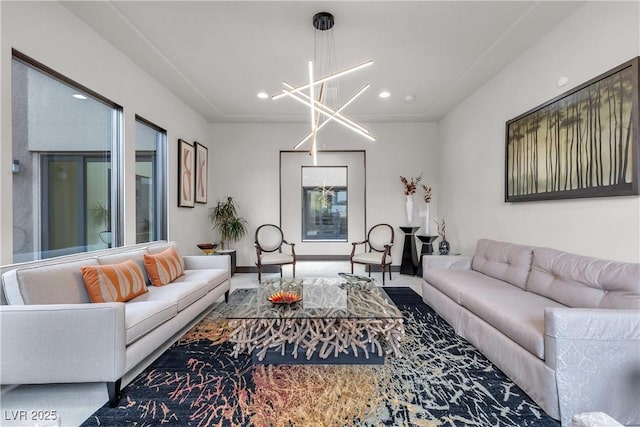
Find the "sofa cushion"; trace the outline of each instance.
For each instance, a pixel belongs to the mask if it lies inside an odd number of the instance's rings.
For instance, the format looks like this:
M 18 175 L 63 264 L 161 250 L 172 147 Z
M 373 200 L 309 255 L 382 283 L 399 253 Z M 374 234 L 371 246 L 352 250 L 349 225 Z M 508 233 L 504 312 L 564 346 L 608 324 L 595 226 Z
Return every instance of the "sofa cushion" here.
M 461 305 L 539 358 L 544 360 L 544 308 L 549 307 L 564 307 L 563 305 L 544 297 L 524 291 L 509 284 L 507 288 L 499 286 L 491 287 L 484 287 L 480 292 L 468 288 L 461 292 Z
M 194 282 L 205 282 L 209 291 L 215 288 L 227 280 L 228 276 L 227 270 L 219 269 L 204 269 L 202 270 L 185 270 L 184 275 L 176 279 L 171 283 Z
M 446 295 L 458 304 L 462 303 L 462 294 L 466 292 L 476 292 L 480 293 L 491 290 L 507 291 L 515 286 L 485 275 L 476 271 L 470 270 L 432 269 L 426 269 L 423 274 L 424 280 Z
M 169 247 L 164 251 L 153 255 L 147 254 L 143 255 L 145 268 L 149 276 L 151 283 L 155 286 L 162 286 L 171 282 L 184 274 L 184 266 L 181 258 L 173 247 Z
M 76 261 L 43 265 L 13 270 L 3 275 L 4 291 L 9 304 L 62 304 L 91 303 L 82 278 L 81 267 L 89 265 L 99 265 L 95 258 Z
M 169 301 L 177 304 L 177 311 L 179 312 L 207 294 L 209 290 L 208 284 L 204 281 L 193 281 L 189 282 L 172 283 L 168 285 L 160 287 L 149 287 L 149 292 L 131 300 L 136 302 L 145 301 Z
M 130 344 L 173 317 L 177 314 L 177 304 L 173 301 L 161 301 L 130 301 L 125 304 L 125 319 L 126 345 Z
M 125 302 L 147 292 L 147 288 L 142 269 L 133 260 L 128 260 L 123 263 L 93 266 L 85 266 L 81 267 L 82 275 L 87 291 L 92 302 L 96 303 L 107 302 Z
M 104 265 L 121 263 L 127 260 L 131 260 L 138 264 L 142 271 L 145 279 L 145 283 L 150 284 L 149 278 L 144 265 L 144 255 L 148 253 L 146 249 L 140 249 L 138 250 L 125 252 L 105 255 L 101 255 L 97 257 L 98 262 L 100 265 Z
M 640 264 L 609 261 L 571 254 L 553 249 L 545 248 L 535 248 L 534 253 L 532 270 L 527 285 L 527 290 L 554 300 L 570 307 L 581 308 L 605 308 L 640 309 Z
M 473 257 L 472 265 L 472 269 L 492 277 L 509 283 L 519 287 L 525 289 L 528 276 L 531 269 L 532 259 L 532 247 L 497 241 L 486 239 L 480 239 L 477 243 L 476 251 Z

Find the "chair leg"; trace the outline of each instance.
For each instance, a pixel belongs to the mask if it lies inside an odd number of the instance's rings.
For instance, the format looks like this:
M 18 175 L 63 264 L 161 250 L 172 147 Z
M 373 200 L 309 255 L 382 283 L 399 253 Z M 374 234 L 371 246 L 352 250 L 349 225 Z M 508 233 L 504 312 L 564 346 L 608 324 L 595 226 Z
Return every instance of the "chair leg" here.
M 390 263 L 389 265 L 389 276 L 390 280 L 392 280 L 392 276 L 391 273 L 392 267 Z
M 383 283 L 382 285 L 385 286 L 385 273 L 386 273 L 385 269 L 386 265 L 384 264 L 382 264 L 381 267 Z
M 293 278 L 297 277 L 296 276 L 295 269 L 295 262 L 292 266 L 293 270 Z
M 261 267 L 262 266 L 258 265 L 258 276 L 259 284 L 261 284 Z
M 355 273 L 354 272 L 354 264 L 355 263 L 351 262 L 351 274 Z
M 282 279 L 283 275 L 283 269 L 281 264 L 279 267 L 280 272 L 280 276 Z

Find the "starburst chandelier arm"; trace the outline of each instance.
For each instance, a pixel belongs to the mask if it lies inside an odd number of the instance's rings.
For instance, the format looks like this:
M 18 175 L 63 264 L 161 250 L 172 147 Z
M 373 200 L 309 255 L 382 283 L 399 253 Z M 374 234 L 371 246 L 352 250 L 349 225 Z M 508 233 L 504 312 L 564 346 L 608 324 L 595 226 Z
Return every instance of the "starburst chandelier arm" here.
M 340 107 L 336 110 L 334 114 L 333 114 L 317 126 L 316 132 L 320 130 L 333 119 L 333 117 L 339 113 L 344 109 L 359 96 L 370 87 L 370 84 L 367 84 L 355 94 Z M 296 145 L 295 145 L 293 149 L 296 150 L 313 136 L 313 132 L 310 132 L 309 134 Z M 322 96 L 324 85 L 321 88 L 321 94 L 320 99 L 322 102 Z
M 313 141 L 312 147 L 310 149 L 310 154 L 312 154 L 316 157 L 316 136 L 319 129 L 319 127 L 321 116 L 319 113 L 316 117 L 314 126 L 312 127 Z M 324 94 L 325 84 L 323 83 L 320 87 L 320 91 L 318 99 L 319 103 L 323 104 L 324 100 Z
M 294 150 L 296 150 L 303 144 L 307 141 L 314 136 L 313 126 L 312 130 L 306 137 L 293 147 Z M 320 124 L 319 123 L 321 115 L 319 113 L 316 118 L 316 125 L 315 127 L 316 133 L 331 119 L 327 119 Z M 324 84 L 322 84 L 320 90 L 319 98 L 320 102 L 323 102 L 324 94 Z M 310 149 L 310 155 L 313 149 L 312 146 Z
M 312 86 L 320 84 L 334 79 L 340 77 L 344 75 L 358 70 L 364 68 L 373 64 L 373 59 L 365 62 L 336 73 L 334 73 L 315 81 L 312 83 L 293 88 L 294 92 L 298 93 Z M 284 88 L 282 92 L 272 96 L 273 101 L 287 95 Z
M 345 121 L 350 125 L 364 133 L 369 134 L 369 131 L 357 123 L 343 115 L 338 113 L 329 107 L 322 103 L 312 98 L 304 93 L 299 92 L 295 92 L 294 88 L 286 82 L 282 82 L 285 87 L 285 92 L 288 88 L 290 92 L 295 93 L 295 95 L 302 97 L 306 102 L 307 104 L 311 104 L 312 100 L 315 107 L 319 111 L 328 116 Z
M 310 86 L 309 84 L 310 92 L 310 98 L 314 100 L 315 103 L 315 90 L 313 82 L 314 81 L 313 72 L 313 62 L 309 60 L 308 65 L 308 70 L 309 78 Z M 315 112 L 313 108 L 310 108 L 311 120 L 311 128 L 314 133 L 316 128 Z
M 331 118 L 332 119 L 346 127 L 370 140 L 375 142 L 375 138 L 368 134 L 353 126 L 337 116 Z M 285 89 L 285 91 L 289 96 L 310 107 L 311 103 L 297 93 L 293 93 L 292 91 Z M 331 114 L 313 105 L 312 108 L 324 115 L 331 117 Z
M 318 114 L 312 127 L 312 142 L 309 153 L 313 158 L 313 165 L 317 167 L 317 133 L 319 129 L 318 125 L 320 120 L 320 114 Z M 320 87 L 319 102 L 322 103 L 324 99 L 324 89 L 325 85 L 323 82 Z

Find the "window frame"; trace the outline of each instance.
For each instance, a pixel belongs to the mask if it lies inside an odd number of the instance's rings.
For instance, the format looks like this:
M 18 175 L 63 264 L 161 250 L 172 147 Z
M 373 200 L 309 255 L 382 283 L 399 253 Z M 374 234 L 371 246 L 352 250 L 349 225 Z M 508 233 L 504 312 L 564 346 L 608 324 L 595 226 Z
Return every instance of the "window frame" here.
M 112 138 L 110 150 L 111 168 L 111 195 L 110 199 L 111 209 L 111 218 L 112 240 L 111 247 L 118 247 L 124 244 L 123 210 L 124 184 L 124 125 L 124 111 L 123 107 L 102 95 L 23 53 L 13 47 L 11 61 L 17 61 L 40 72 L 48 77 L 72 88 L 112 109 L 114 116 L 112 122 Z M 35 259 L 42 259 L 42 243 L 38 236 L 39 248 L 33 254 Z M 33 211 L 33 215 L 41 215 L 46 208 L 43 199 L 38 212 Z M 40 217 L 40 229 L 36 234 L 42 234 L 43 222 L 44 218 Z M 64 151 L 59 153 L 50 153 L 53 155 L 57 154 L 64 155 Z M 12 250 L 14 259 L 16 255 Z M 14 142 L 12 136 L 12 147 Z M 42 159 L 38 160 L 42 164 Z M 39 179 L 43 179 L 42 174 Z
M 137 114 L 135 114 L 135 121 L 147 126 L 160 134 L 162 139 L 161 144 L 157 145 L 155 153 L 141 150 L 139 153 L 136 146 L 137 140 L 134 141 L 135 161 L 137 163 L 139 154 L 142 156 L 155 155 L 156 159 L 153 170 L 154 176 L 154 194 L 156 198 L 155 203 L 156 211 L 158 211 L 158 215 L 155 226 L 156 240 L 166 240 L 168 235 L 168 201 L 167 193 L 168 185 L 167 150 L 167 131 L 163 128 Z

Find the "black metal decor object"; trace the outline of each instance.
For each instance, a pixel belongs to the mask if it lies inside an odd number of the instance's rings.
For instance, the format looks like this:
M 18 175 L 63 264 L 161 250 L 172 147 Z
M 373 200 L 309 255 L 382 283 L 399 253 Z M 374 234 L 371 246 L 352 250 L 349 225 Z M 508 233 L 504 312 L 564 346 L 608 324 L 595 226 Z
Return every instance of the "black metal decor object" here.
M 418 262 L 417 257 L 417 251 L 415 241 L 415 233 L 421 227 L 413 227 L 401 226 L 400 228 L 405 234 L 402 258 L 400 269 L 400 274 L 416 275 Z
M 417 274 L 422 275 L 423 271 L 423 264 L 422 255 L 431 255 L 434 253 L 432 243 L 439 237 L 436 235 L 418 235 L 416 236 L 422 244 L 421 246 L 421 250 L 418 262 L 417 270 Z

